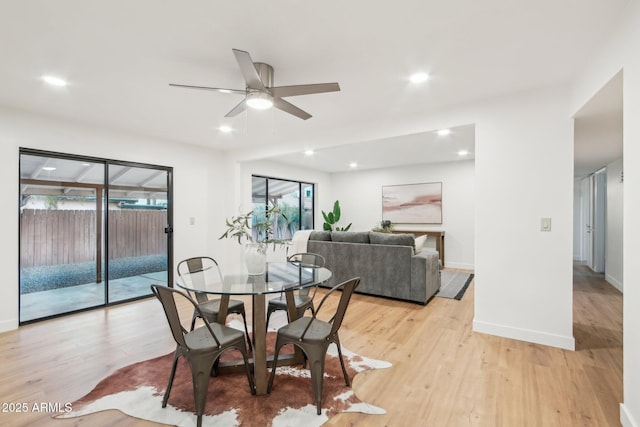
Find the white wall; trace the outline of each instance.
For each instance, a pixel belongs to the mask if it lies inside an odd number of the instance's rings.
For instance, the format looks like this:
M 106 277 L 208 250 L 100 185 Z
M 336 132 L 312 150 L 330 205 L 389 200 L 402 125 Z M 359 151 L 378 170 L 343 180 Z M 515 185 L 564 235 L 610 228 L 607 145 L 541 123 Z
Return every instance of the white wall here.
M 637 220 L 640 215 L 640 170 L 637 166 L 640 162 L 640 121 L 640 57 L 637 53 L 637 48 L 640 44 L 640 4 L 636 1 L 631 1 L 611 37 L 605 41 L 583 72 L 575 81 L 572 102 L 572 112 L 577 111 L 613 76 L 622 69 L 624 74 L 623 93 L 623 145 L 624 155 L 623 166 L 625 174 L 623 186 L 623 227 L 625 236 L 640 236 L 640 224 Z M 625 238 L 623 244 L 623 281 L 624 285 L 623 320 L 624 341 L 623 360 L 624 401 L 621 405 L 621 422 L 626 427 L 640 427 L 640 366 L 637 362 L 640 358 L 640 336 L 637 332 L 640 327 L 640 312 L 637 308 L 640 301 L 640 287 L 637 282 L 637 273 L 633 267 L 640 255 L 640 238 Z
M 446 267 L 469 269 L 474 269 L 474 217 L 475 213 L 474 178 L 474 160 L 418 165 L 332 174 L 333 200 L 320 208 L 326 211 L 330 210 L 334 199 L 340 200 L 343 217 L 341 226 L 353 222 L 351 230 L 360 231 L 368 230 L 380 224 L 382 212 L 381 198 L 382 194 L 382 186 L 432 182 L 442 182 L 443 190 L 443 223 L 436 225 L 418 225 L 404 224 L 395 226 L 397 230 L 445 230 L 445 259 Z
M 474 330 L 522 340 L 570 349 L 574 348 L 572 329 L 573 143 L 573 126 L 568 114 L 568 92 L 561 87 L 498 99 L 478 106 L 478 117 L 476 122 L 476 273 Z M 552 219 L 550 232 L 540 232 L 540 220 L 544 216 Z
M 606 166 L 606 187 L 607 191 L 606 208 L 606 235 L 605 252 L 606 256 L 605 265 L 605 280 L 622 292 L 623 290 L 623 239 L 623 184 L 620 180 L 621 176 L 623 160 L 620 159 L 611 163 Z
M 179 149 L 171 142 L 153 140 L 102 129 L 74 124 L 6 109 L 0 109 L 0 171 L 3 184 L 0 188 L 0 198 L 5 201 L 0 207 L 0 219 L 6 230 L 3 243 L 0 248 L 0 267 L 4 279 L 0 285 L 0 332 L 16 328 L 18 324 L 18 231 L 19 147 L 31 148 L 66 153 L 174 167 L 174 258 L 178 260 L 197 254 L 216 252 L 217 242 L 211 232 L 210 224 L 218 224 L 224 222 L 224 211 L 216 209 L 215 204 L 208 201 L 227 199 L 223 163 L 219 154 L 209 149 L 180 145 Z M 194 217 L 195 225 L 189 225 L 189 217 Z

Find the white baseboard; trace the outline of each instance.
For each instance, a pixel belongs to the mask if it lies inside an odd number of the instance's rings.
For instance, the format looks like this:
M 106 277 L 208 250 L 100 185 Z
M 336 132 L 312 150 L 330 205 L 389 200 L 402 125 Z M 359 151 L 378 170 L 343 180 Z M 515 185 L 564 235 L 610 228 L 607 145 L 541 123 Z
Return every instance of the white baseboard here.
M 17 319 L 10 319 L 8 320 L 0 321 L 0 333 L 9 331 L 17 329 L 19 325 L 19 323 Z
M 446 268 L 453 268 L 458 269 L 473 270 L 475 269 L 475 265 L 466 263 L 450 262 L 446 261 L 445 264 Z
M 620 407 L 620 420 L 623 427 L 640 427 L 640 424 L 637 423 L 634 418 L 628 410 L 625 404 L 621 402 Z
M 473 331 L 517 340 L 539 344 L 575 351 L 575 340 L 573 336 L 563 336 L 532 330 L 518 328 L 481 321 L 473 319 Z
M 623 283 L 619 281 L 610 275 L 605 273 L 605 280 L 610 284 L 620 291 L 622 293 L 624 293 L 623 288 Z

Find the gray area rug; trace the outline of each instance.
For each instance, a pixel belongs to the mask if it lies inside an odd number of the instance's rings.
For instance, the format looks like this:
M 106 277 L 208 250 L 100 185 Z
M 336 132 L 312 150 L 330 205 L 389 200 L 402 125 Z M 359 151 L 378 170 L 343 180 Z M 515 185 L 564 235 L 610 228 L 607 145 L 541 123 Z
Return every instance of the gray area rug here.
M 466 290 L 473 279 L 474 275 L 469 273 L 452 271 L 441 271 L 441 286 L 439 292 L 434 296 L 459 300 L 463 297 Z

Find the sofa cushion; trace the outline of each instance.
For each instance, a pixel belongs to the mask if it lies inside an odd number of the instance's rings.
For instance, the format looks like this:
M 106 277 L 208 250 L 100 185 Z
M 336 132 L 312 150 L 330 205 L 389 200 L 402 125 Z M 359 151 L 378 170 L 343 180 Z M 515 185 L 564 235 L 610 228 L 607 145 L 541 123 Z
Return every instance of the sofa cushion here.
M 314 231 L 310 233 L 309 238 L 308 240 L 315 241 L 331 241 L 331 232 L 327 231 Z
M 425 243 L 426 243 L 427 235 L 422 235 L 415 238 L 415 253 L 417 254 L 421 252 L 423 248 Z
M 331 233 L 331 240 L 335 242 L 356 243 L 362 243 L 366 244 L 370 243 L 369 236 L 369 232 L 349 232 L 335 231 Z
M 371 244 L 393 245 L 396 246 L 409 246 L 415 249 L 414 245 L 415 241 L 413 234 L 398 234 L 375 232 L 369 232 L 369 239 Z

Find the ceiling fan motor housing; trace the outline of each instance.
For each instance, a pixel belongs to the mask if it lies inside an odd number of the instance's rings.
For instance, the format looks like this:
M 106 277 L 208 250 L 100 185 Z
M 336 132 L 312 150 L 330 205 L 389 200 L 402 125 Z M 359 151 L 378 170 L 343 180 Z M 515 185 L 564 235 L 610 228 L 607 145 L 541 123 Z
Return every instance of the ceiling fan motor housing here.
M 273 87 L 274 77 L 274 71 L 273 67 L 265 63 L 255 62 L 254 65 L 259 76 L 263 84 L 267 89 Z M 251 89 L 255 90 L 255 88 L 249 88 L 247 85 L 247 90 L 251 90 Z

